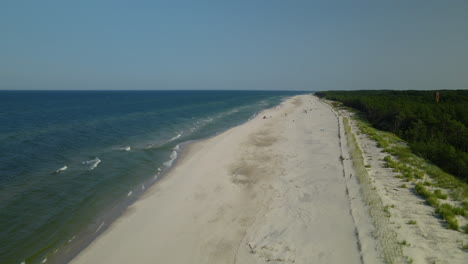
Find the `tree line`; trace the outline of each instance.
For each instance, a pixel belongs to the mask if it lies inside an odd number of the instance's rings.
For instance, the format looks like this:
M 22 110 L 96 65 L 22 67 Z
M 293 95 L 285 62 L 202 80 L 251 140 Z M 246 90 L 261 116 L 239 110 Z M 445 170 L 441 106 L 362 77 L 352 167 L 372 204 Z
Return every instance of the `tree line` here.
M 364 117 L 376 128 L 394 133 L 406 141 L 415 153 L 429 160 L 446 171 L 467 182 L 468 176 L 468 90 L 417 91 L 359 90 L 361 91 L 328 91 L 314 93 L 318 96 L 341 102 L 346 106 L 359 110 Z

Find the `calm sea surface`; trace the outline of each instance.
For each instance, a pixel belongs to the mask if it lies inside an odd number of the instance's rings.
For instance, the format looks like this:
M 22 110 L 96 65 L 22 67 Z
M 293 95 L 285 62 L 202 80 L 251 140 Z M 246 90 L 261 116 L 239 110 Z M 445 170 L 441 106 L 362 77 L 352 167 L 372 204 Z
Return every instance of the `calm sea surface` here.
M 0 263 L 21 263 L 61 262 L 74 254 L 108 226 L 109 221 L 119 215 L 124 207 L 132 202 L 170 166 L 180 151 L 179 145 L 184 142 L 206 138 L 247 121 L 261 110 L 277 105 L 288 96 L 299 94 L 299 92 L 235 91 L 0 91 Z

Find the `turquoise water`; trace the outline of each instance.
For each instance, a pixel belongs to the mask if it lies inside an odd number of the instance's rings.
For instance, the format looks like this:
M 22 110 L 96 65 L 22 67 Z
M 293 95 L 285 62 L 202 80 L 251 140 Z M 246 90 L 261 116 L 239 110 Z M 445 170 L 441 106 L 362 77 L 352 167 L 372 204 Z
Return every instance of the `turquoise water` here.
M 180 152 L 180 143 L 206 138 L 246 121 L 261 110 L 278 104 L 286 97 L 300 92 L 232 91 L 0 91 L 0 206 L 0 263 L 41 263 L 45 258 L 49 262 L 65 262 L 107 227 L 112 218 L 117 217 L 127 205 L 136 199 L 146 188 L 160 177 Z

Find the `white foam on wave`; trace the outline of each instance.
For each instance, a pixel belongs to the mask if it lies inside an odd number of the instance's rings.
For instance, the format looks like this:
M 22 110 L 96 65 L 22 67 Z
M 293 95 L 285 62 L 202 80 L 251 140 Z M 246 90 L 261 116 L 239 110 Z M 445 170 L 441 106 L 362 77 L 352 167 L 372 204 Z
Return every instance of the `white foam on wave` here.
M 176 159 L 177 157 L 177 153 L 175 150 L 171 153 L 170 158 L 172 159 Z
M 123 147 L 119 150 L 126 151 L 130 151 L 131 149 L 131 147 L 129 146 L 125 146 L 127 147 Z
M 179 151 L 180 150 L 179 145 L 176 145 L 174 148 L 175 151 Z
M 82 162 L 82 163 L 86 165 L 90 165 L 88 169 L 90 170 L 94 170 L 98 165 L 98 164 L 102 162 L 101 161 L 97 156 L 95 159 L 90 160 Z
M 95 232 L 96 233 L 103 227 L 105 223 L 103 221 L 100 226 L 99 226 Z
M 133 193 L 133 191 L 129 191 L 127 195 L 127 197 L 131 196 Z
M 232 115 L 239 112 L 242 109 L 246 107 L 238 107 L 236 108 L 235 108 L 226 112 L 224 112 L 216 116 L 217 120 L 219 118 L 221 118 Z
M 170 167 L 175 159 L 177 158 L 177 153 L 175 150 L 171 153 L 170 158 L 170 160 L 166 162 L 163 163 L 163 165 L 167 166 L 165 167 Z
M 179 132 L 178 134 L 177 132 L 177 135 L 169 140 L 169 142 L 179 138 L 181 137 L 183 132 Z
M 73 236 L 72 238 L 68 240 L 68 243 L 71 243 L 76 237 L 77 236 Z
M 56 169 L 56 173 L 57 173 L 67 170 L 68 168 L 65 164 L 63 167 L 58 169 L 57 171 Z

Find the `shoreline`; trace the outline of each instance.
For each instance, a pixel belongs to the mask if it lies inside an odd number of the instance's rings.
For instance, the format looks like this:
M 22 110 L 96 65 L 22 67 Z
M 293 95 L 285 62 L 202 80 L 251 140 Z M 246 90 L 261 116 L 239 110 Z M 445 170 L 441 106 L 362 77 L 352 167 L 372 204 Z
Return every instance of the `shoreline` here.
M 120 217 L 124 217 L 128 208 L 136 202 L 144 197 L 146 192 L 154 185 L 163 180 L 168 173 L 187 155 L 187 151 L 185 149 L 198 142 L 208 140 L 233 128 L 245 124 L 267 109 L 264 109 L 240 124 L 226 129 L 206 138 L 185 141 L 178 144 L 177 145 L 179 149 L 177 157 L 172 161 L 170 166 L 163 169 L 150 178 L 140 184 L 145 187 L 141 189 L 136 187 L 129 192 L 132 194 L 123 199 L 111 208 L 109 208 L 98 217 L 95 222 L 88 225 L 83 231 L 86 234 L 79 236 L 79 234 L 70 238 L 67 243 L 58 250 L 55 251 L 49 256 L 44 259 L 47 263 L 68 263 L 71 261 L 92 243 L 96 239 L 100 236 Z
M 227 131 L 236 127 L 241 126 L 255 118 L 268 109 L 266 108 L 256 113 L 240 124 L 227 128 L 208 137 L 194 140 L 188 140 L 178 144 L 177 157 L 171 163 L 169 167 L 163 165 L 163 169 L 130 191 L 128 196 L 122 199 L 114 205 L 103 212 L 94 222 L 89 224 L 83 231 L 72 237 L 61 247 L 42 260 L 48 263 L 69 263 L 106 231 L 116 221 L 127 213 L 127 209 L 140 200 L 143 199 L 153 186 L 164 180 L 169 173 L 187 156 L 187 152 L 186 148 L 190 148 L 191 145 L 211 139 Z M 274 108 L 286 101 L 290 96 L 285 98 L 277 105 L 272 108 Z M 141 190 L 139 186 L 145 186 Z
M 206 140 L 198 141 L 186 147 L 175 163 L 168 171 L 166 177 L 154 184 L 99 236 L 73 259 L 70 263 L 125 263 L 131 260 L 146 264 L 156 261 L 172 263 L 229 263 L 260 263 L 273 261 L 296 262 L 313 259 L 362 263 L 362 249 L 357 247 L 356 227 L 351 218 L 351 209 L 342 178 L 339 158 L 341 150 L 338 146 L 339 138 L 316 129 L 313 125 L 320 124 L 327 130 L 339 132 L 336 121 L 330 120 L 327 108 L 311 95 L 294 96 L 273 108 L 262 111 L 249 121 Z M 325 149 L 319 148 L 323 153 L 315 153 L 303 144 L 314 146 L 326 145 Z M 314 173 L 316 169 L 327 176 L 306 177 L 306 173 Z M 337 201 L 329 200 L 330 189 L 336 191 Z M 320 253 L 314 254 L 305 245 L 321 248 Z M 327 185 L 326 191 L 317 187 L 315 182 Z M 303 168 L 309 159 L 314 160 L 309 168 Z M 283 233 L 290 234 L 277 237 L 276 233 L 284 228 Z M 287 215 L 296 213 L 299 220 Z M 292 200 L 286 204 L 280 197 Z M 303 181 L 303 185 L 293 184 L 297 181 Z M 303 193 L 297 192 L 298 188 L 304 188 Z M 126 250 L 114 252 L 121 247 Z M 262 115 L 269 116 L 265 121 Z
M 43 95 L 43 99 L 53 102 L 59 98 L 67 111 L 63 111 L 62 106 L 51 109 L 44 104 L 36 112 L 24 111 L 19 108 L 15 110 L 26 119 L 35 117 L 43 111 L 52 119 L 57 118 L 54 126 L 48 127 L 42 122 L 24 124 L 23 130 L 28 133 L 15 136 L 4 150 L 6 161 L 5 173 L 12 176 L 13 182 L 6 178 L 2 204 L 7 213 L 3 215 L 2 252 L 1 262 L 25 263 L 40 263 L 45 260 L 53 264 L 55 255 L 64 254 L 77 241 L 84 241 L 83 237 L 102 231 L 114 216 L 105 215 L 120 215 L 119 209 L 107 214 L 113 208 L 123 208 L 135 198 L 140 188 L 148 187 L 147 180 L 156 175 L 158 168 L 164 169 L 163 164 L 176 156 L 172 149 L 176 144 L 193 139 L 204 139 L 243 123 L 262 110 L 277 105 L 286 97 L 297 93 L 289 92 L 254 92 L 223 93 L 211 92 L 201 93 L 194 91 L 185 93 L 156 93 L 144 97 L 130 92 L 123 95 L 112 93 L 90 98 L 83 94 L 81 100 L 75 100 L 75 96 L 55 96 Z M 96 111 L 100 115 L 94 116 L 80 110 L 80 102 L 88 102 L 88 111 Z M 16 161 L 14 153 L 20 150 L 26 154 Z M 25 98 L 16 95 L 11 98 L 23 104 Z M 22 140 L 34 138 L 42 139 L 38 141 Z M 99 103 L 101 99 L 109 102 L 104 105 Z M 124 97 L 133 100 L 115 100 Z M 66 170 L 56 171 L 66 166 Z

